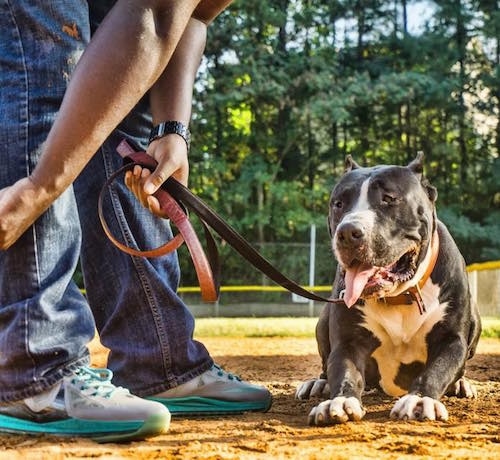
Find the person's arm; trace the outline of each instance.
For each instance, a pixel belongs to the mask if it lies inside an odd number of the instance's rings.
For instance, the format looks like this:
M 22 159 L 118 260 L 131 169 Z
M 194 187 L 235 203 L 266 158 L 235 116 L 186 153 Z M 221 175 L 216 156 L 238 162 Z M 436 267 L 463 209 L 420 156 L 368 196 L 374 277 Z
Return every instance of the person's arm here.
M 150 90 L 150 98 L 153 117 L 153 126 L 165 121 L 179 121 L 188 127 L 191 116 L 193 86 L 205 47 L 207 27 L 215 18 L 232 0 L 203 1 L 194 12 L 172 57 L 163 73 Z M 186 142 L 179 136 L 175 134 L 170 134 L 152 142 L 146 152 L 152 156 L 160 163 L 152 174 L 147 170 L 136 167 L 133 173 L 127 173 L 126 178 L 127 185 L 134 193 L 144 206 L 148 207 L 155 214 L 162 215 L 158 202 L 152 195 L 168 177 L 172 176 L 187 186 L 189 167 Z
M 199 0 L 119 0 L 105 18 L 84 53 L 72 76 L 57 118 L 48 136 L 41 159 L 31 176 L 31 180 L 50 201 L 69 186 L 111 132 L 161 75 L 172 55 Z
M 0 191 L 0 249 L 5 249 L 12 245 L 19 237 L 75 179 L 99 147 L 118 124 L 162 74 L 195 10 L 204 12 L 219 11 L 219 6 L 228 2 L 212 0 L 118 0 L 99 28 L 82 57 L 71 79 L 58 116 L 47 138 L 42 156 L 30 177 L 23 179 Z

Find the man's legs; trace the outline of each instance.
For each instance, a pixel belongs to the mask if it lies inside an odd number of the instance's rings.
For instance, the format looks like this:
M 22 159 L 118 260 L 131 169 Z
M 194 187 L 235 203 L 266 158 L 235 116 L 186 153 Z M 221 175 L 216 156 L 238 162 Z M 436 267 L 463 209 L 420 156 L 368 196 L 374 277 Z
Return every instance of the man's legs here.
M 205 347 L 193 339 L 194 320 L 192 315 L 176 293 L 179 280 L 179 269 L 176 252 L 159 258 L 132 257 L 117 249 L 105 236 L 97 215 L 97 197 L 106 177 L 121 166 L 121 159 L 115 148 L 126 134 L 117 130 L 108 140 L 82 173 L 75 184 L 83 234 L 82 251 L 82 266 L 88 299 L 94 313 L 101 341 L 110 351 L 108 366 L 113 370 L 115 383 L 125 385 L 140 396 L 155 394 L 190 380 L 211 367 L 213 363 Z M 112 186 L 104 201 L 107 220 L 112 232 L 130 245 L 140 248 L 159 246 L 173 236 L 167 220 L 156 218 L 138 202 L 135 197 L 125 186 L 123 180 L 118 179 Z
M 107 177 L 122 165 L 121 158 L 116 151 L 117 144 L 125 137 L 145 148 L 151 124 L 147 94 L 134 110 L 126 117 L 93 158 L 75 182 L 75 187 L 83 235 L 81 257 L 81 263 L 89 302 L 93 310 L 101 341 L 110 350 L 108 365 L 114 371 L 114 383 L 125 385 L 138 395 L 151 395 L 190 380 L 211 367 L 213 363 L 205 347 L 200 343 L 193 340 L 194 318 L 176 293 L 180 275 L 176 253 L 159 258 L 148 259 L 129 256 L 120 251 L 109 242 L 102 229 L 97 213 L 97 198 Z M 113 232 L 130 244 L 143 248 L 161 244 L 173 236 L 168 221 L 155 217 L 140 204 L 124 185 L 123 181 L 117 180 L 107 195 L 106 207 L 108 222 Z M 90 27 L 94 33 L 116 0 L 89 0 Z
M 215 366 L 205 347 L 193 338 L 194 318 L 187 307 L 176 293 L 179 280 L 179 267 L 176 253 L 156 258 L 133 257 L 118 250 L 106 237 L 97 216 L 97 197 L 106 178 L 121 166 L 122 160 L 115 148 L 124 137 L 137 144 L 144 140 L 149 129 L 139 129 L 143 120 L 147 120 L 141 104 L 110 137 L 81 175 L 75 184 L 83 234 L 82 249 L 82 264 L 88 299 L 93 310 L 102 343 L 110 349 L 108 367 L 114 371 L 115 383 L 128 387 L 136 394 L 149 397 L 166 405 L 172 413 L 221 414 L 248 411 L 265 411 L 271 406 L 271 395 L 267 389 L 245 382 Z M 119 177 L 105 195 L 104 212 L 111 232 L 129 246 L 139 249 L 158 247 L 173 236 L 167 220 L 157 218 L 144 208 L 127 188 Z
M 72 280 L 80 251 L 81 232 L 73 189 L 69 188 L 9 250 L 0 253 L 0 431 L 84 435 L 103 441 L 139 439 L 163 432 L 168 427 L 170 415 L 163 405 L 131 396 L 128 391 L 111 384 L 112 373 L 106 369 L 93 370 L 86 367 L 89 361 L 87 344 L 95 334 L 95 324 L 88 303 Z M 47 135 L 57 114 L 69 78 L 89 38 L 89 25 L 86 1 L 23 1 L 9 2 L 0 0 L 0 138 L 1 150 L 0 187 L 4 187 L 29 174 L 36 163 Z

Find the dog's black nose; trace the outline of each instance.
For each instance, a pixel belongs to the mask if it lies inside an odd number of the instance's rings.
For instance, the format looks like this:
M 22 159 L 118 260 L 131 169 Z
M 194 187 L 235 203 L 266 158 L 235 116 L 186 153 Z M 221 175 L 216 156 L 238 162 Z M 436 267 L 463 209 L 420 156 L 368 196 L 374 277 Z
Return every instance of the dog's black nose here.
M 365 233 L 363 227 L 358 224 L 351 222 L 347 222 L 339 225 L 336 231 L 337 235 L 337 241 L 344 246 L 351 247 L 357 247 L 361 245 L 364 241 L 365 237 Z

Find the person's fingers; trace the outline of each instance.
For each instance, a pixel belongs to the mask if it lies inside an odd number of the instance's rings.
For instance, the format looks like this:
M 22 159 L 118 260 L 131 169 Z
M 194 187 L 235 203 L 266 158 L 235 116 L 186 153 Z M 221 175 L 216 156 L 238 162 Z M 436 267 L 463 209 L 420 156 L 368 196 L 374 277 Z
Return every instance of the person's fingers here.
M 162 217 L 167 217 L 167 214 L 161 209 L 160 204 L 158 200 L 155 196 L 151 195 L 149 195 L 147 199 L 148 207 L 150 211 L 151 212 L 156 215 Z
M 189 170 L 189 163 L 187 157 L 187 152 L 185 142 L 177 136 L 167 136 L 151 143 L 148 148 L 147 153 L 157 160 L 158 164 L 153 172 L 136 164 L 132 171 L 128 171 L 125 175 L 125 183 L 128 189 L 135 195 L 142 205 L 148 209 L 153 213 L 165 218 L 165 213 L 161 210 L 159 202 L 153 195 L 169 177 L 173 177 L 185 185 L 187 185 Z
M 152 142 L 148 148 L 147 153 L 158 161 L 158 165 L 144 184 L 144 192 L 150 195 L 157 191 L 160 186 L 170 177 L 173 177 L 184 185 L 187 185 L 189 170 L 189 164 L 187 156 L 187 150 L 185 142 L 182 138 L 176 135 L 169 135 Z
M 172 175 L 173 171 L 169 172 L 169 169 L 165 170 L 165 167 L 159 165 L 155 170 L 147 179 L 144 184 L 144 192 L 149 195 L 151 195 L 157 191 L 160 187 L 166 180 L 166 179 Z
M 133 193 L 143 206 L 147 208 L 149 207 L 147 199 L 149 195 L 144 191 L 144 183 L 151 174 L 151 173 L 147 168 L 143 168 L 137 165 L 136 165 L 132 171 L 128 171 L 125 175 L 125 183 L 128 189 Z
M 56 198 L 43 193 L 34 183 L 29 176 L 19 180 L 10 186 L 0 190 L 0 250 L 7 249 L 16 242 L 19 238 L 51 204 Z

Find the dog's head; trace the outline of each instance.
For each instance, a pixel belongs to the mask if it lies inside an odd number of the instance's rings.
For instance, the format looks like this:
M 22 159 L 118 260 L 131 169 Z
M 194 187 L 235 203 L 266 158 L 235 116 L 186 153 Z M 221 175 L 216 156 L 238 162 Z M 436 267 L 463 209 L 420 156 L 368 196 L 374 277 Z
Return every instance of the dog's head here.
M 334 188 L 331 195 L 328 222 L 334 252 L 344 274 L 346 305 L 351 306 L 360 298 L 395 296 L 418 282 L 419 268 L 427 254 L 436 224 L 435 202 L 437 197 L 437 191 L 423 176 L 423 154 L 419 153 L 415 159 L 406 167 L 390 165 L 378 166 L 368 168 L 360 167 L 349 155 L 346 159 L 346 171 Z

